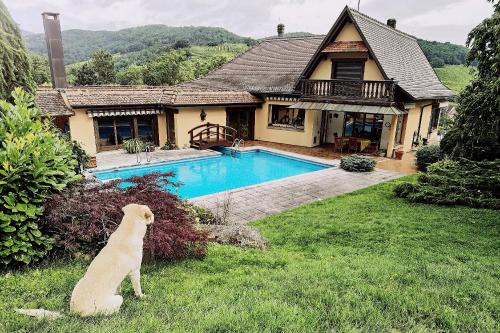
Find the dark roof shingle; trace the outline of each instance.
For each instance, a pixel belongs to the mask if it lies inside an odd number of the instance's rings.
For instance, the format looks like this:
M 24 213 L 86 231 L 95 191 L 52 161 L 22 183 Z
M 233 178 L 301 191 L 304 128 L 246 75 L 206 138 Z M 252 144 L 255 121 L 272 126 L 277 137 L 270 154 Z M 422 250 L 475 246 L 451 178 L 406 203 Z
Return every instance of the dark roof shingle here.
M 201 86 L 240 90 L 258 93 L 263 92 L 288 93 L 293 92 L 295 84 L 301 73 L 324 38 L 324 36 L 310 36 L 308 37 L 297 37 L 265 39 L 248 51 L 202 78 L 191 82 L 191 86 Z
M 450 97 L 454 94 L 441 83 L 419 45 L 416 38 L 398 30 L 390 27 L 383 23 L 372 18 L 353 9 L 348 8 L 353 18 L 388 78 L 394 78 L 400 87 L 416 99 L 437 98 L 445 98 Z
M 36 95 L 35 100 L 36 105 L 39 107 L 43 114 L 53 116 L 69 116 L 74 115 L 70 108 L 66 103 L 58 90 L 47 88 L 39 88 Z

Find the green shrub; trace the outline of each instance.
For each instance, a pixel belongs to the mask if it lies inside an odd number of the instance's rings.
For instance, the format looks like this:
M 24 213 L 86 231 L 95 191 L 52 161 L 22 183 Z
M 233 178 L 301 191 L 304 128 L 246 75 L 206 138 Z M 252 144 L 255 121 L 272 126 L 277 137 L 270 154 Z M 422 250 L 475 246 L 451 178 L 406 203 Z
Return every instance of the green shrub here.
M 33 98 L 20 89 L 16 89 L 12 94 L 14 105 L 4 101 L 0 101 L 0 251 L 0 263 L 5 265 L 26 264 L 44 257 L 51 248 L 53 241 L 40 231 L 37 223 L 38 217 L 42 215 L 44 199 L 53 192 L 61 190 L 69 183 L 77 178 L 75 170 L 77 163 L 72 154 L 72 147 L 48 121 L 42 121 L 39 111 L 34 107 Z
M 417 151 L 416 156 L 416 163 L 418 170 L 422 171 L 426 171 L 428 166 L 442 159 L 442 154 L 439 145 L 428 145 L 422 147 Z
M 144 151 L 146 146 L 142 140 L 135 138 L 136 139 L 125 140 L 123 146 L 126 152 L 131 154 L 140 152 Z
M 69 136 L 65 136 L 66 140 L 68 140 L 69 143 L 71 147 L 73 154 L 74 157 L 77 162 L 77 164 L 75 167 L 75 171 L 77 174 L 81 174 L 82 170 L 84 169 L 86 164 L 90 159 L 89 155 L 86 152 L 77 141 L 73 140 L 70 139 Z
M 163 150 L 175 150 L 179 148 L 173 143 L 168 140 L 167 140 L 165 144 L 160 148 Z
M 341 157 L 340 167 L 346 171 L 355 172 L 366 172 L 373 171 L 376 163 L 373 159 L 363 156 L 353 155 L 349 157 Z
M 417 183 L 402 183 L 396 186 L 394 190 L 396 196 L 406 198 L 413 202 L 441 204 L 442 205 L 463 205 L 480 208 L 485 208 L 500 209 L 500 160 L 478 162 L 463 159 L 458 161 L 446 160 L 440 161 L 429 166 L 427 173 L 420 174 L 417 179 Z

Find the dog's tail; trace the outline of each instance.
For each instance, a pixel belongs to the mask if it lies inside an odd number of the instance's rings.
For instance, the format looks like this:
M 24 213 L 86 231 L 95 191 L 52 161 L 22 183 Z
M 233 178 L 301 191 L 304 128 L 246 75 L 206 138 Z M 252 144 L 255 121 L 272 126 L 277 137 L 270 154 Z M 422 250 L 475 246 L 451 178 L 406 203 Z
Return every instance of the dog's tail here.
M 55 311 L 51 311 L 43 309 L 16 309 L 16 312 L 29 316 L 42 319 L 49 319 L 53 320 L 58 319 L 64 316 L 64 315 L 59 312 Z

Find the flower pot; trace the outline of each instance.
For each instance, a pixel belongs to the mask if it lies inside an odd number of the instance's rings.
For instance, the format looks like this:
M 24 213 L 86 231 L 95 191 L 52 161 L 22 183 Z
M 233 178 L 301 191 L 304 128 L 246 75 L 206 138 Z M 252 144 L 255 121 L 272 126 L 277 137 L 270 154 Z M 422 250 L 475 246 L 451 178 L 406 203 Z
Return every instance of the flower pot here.
M 403 154 L 404 156 L 404 151 L 400 150 L 396 150 L 398 151 L 395 151 L 395 158 L 398 160 L 402 160 Z

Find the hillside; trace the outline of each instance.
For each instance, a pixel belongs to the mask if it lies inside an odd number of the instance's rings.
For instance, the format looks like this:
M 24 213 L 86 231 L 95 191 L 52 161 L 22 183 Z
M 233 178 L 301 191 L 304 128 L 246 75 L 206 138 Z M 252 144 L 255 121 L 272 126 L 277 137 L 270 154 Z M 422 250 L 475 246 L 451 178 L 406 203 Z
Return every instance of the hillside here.
M 455 93 L 457 94 L 463 90 L 472 79 L 471 70 L 463 65 L 447 65 L 440 68 L 435 68 L 436 73 L 443 84 L 444 84 Z
M 419 39 L 418 42 L 424 53 L 429 61 L 433 67 L 438 68 L 442 67 L 446 65 L 461 65 L 465 64 L 465 60 L 468 50 L 467 48 L 461 45 L 453 44 L 448 42 L 444 43 L 435 41 L 430 41 Z
M 174 47 L 175 43 L 180 41 L 189 45 L 219 45 L 225 43 L 241 43 L 250 45 L 254 42 L 252 39 L 240 36 L 221 28 L 211 27 L 173 27 L 162 25 L 150 25 L 138 27 L 112 31 L 66 30 L 62 34 L 65 56 L 65 63 L 70 64 L 88 60 L 95 51 L 102 49 L 114 54 L 123 54 L 148 50 L 152 53 Z M 28 49 L 35 53 L 46 54 L 46 45 L 43 33 L 26 33 L 24 37 Z

